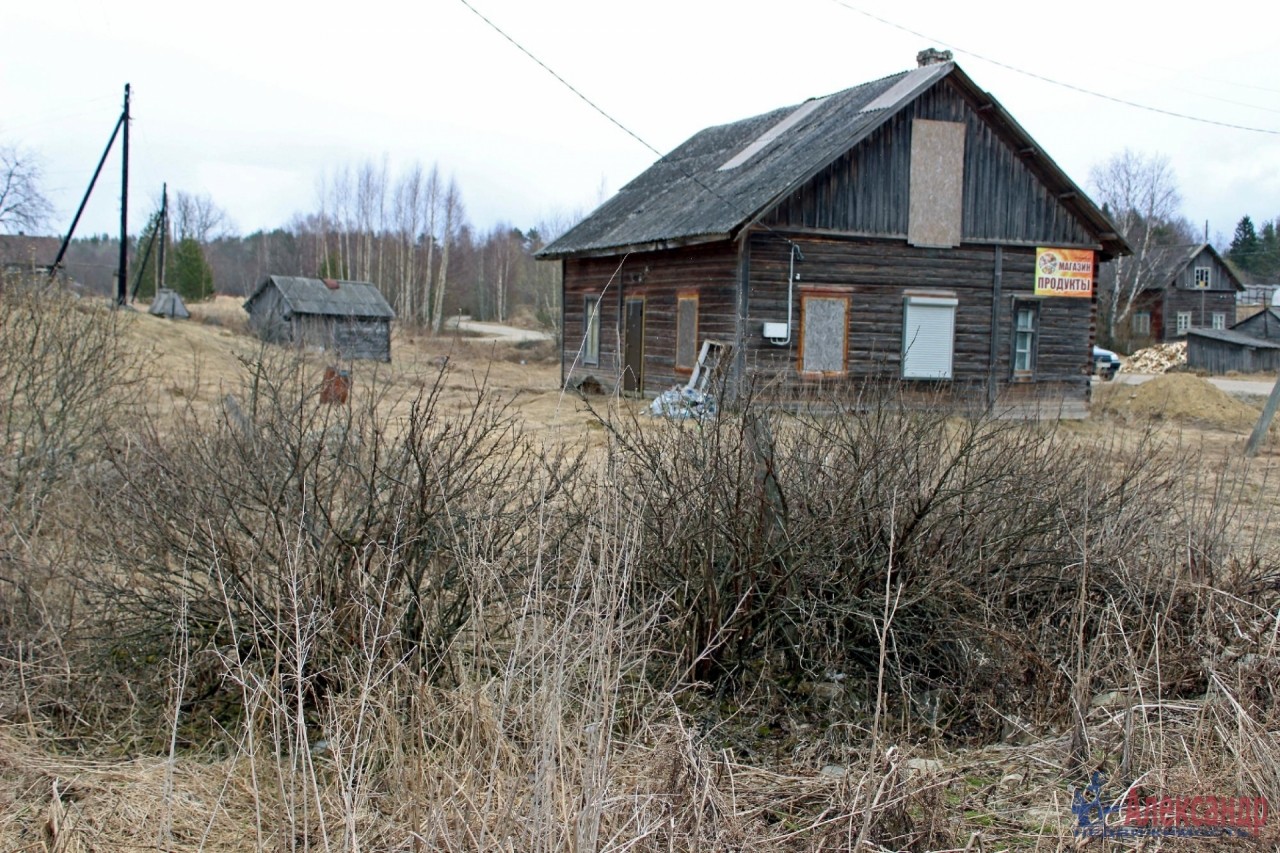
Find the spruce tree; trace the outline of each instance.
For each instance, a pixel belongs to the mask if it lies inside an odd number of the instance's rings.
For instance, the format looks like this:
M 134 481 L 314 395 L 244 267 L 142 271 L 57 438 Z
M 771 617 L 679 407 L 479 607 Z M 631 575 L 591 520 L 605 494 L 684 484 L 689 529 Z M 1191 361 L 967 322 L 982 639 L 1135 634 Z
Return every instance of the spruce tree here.
M 210 298 L 214 292 L 214 283 L 212 270 L 205 257 L 199 242 L 192 238 L 184 238 L 171 250 L 172 264 L 167 261 L 166 266 L 170 267 L 167 284 L 173 289 L 186 301 L 200 301 Z
M 1253 223 L 1249 216 L 1245 214 L 1237 224 L 1233 237 L 1227 252 L 1227 256 L 1238 269 L 1248 272 L 1254 272 L 1258 261 L 1259 240 Z

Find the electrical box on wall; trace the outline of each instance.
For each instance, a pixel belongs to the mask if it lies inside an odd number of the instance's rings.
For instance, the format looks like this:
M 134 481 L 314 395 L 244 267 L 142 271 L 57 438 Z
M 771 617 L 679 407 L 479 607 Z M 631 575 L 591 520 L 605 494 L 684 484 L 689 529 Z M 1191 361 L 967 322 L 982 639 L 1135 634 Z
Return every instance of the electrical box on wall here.
M 763 337 L 773 342 L 785 342 L 789 336 L 789 329 L 787 323 L 779 322 L 765 322 L 763 325 Z

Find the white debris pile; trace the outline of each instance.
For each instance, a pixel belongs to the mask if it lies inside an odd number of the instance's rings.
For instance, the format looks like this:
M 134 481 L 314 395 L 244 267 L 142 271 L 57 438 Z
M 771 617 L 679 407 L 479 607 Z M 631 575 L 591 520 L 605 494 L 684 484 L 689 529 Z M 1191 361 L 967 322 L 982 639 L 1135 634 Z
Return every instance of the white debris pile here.
M 650 414 L 656 417 L 664 417 L 676 419 L 715 417 L 717 410 L 717 403 L 712 395 L 690 388 L 674 387 L 662 393 L 654 400 L 649 408 Z
M 1152 374 L 1163 374 L 1174 368 L 1186 365 L 1186 341 L 1166 344 L 1158 344 L 1136 351 L 1124 361 L 1124 370 L 1129 373 Z

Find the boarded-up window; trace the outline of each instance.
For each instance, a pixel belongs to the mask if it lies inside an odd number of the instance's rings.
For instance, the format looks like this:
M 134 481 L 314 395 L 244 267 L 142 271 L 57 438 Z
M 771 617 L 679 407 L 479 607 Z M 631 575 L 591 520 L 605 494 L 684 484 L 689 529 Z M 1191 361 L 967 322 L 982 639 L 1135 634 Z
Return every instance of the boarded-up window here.
M 584 322 L 583 363 L 590 365 L 598 365 L 599 361 L 600 326 L 600 296 L 590 295 L 584 298 Z
M 904 319 L 902 369 L 903 379 L 952 379 L 955 324 L 955 316 L 958 299 L 947 296 L 907 296 L 904 306 Z
M 802 298 L 801 372 L 810 373 L 839 373 L 845 370 L 847 327 L 848 299 L 842 296 L 819 296 L 807 295 Z
M 698 316 L 698 299 L 696 295 L 678 296 L 677 303 L 677 323 L 675 368 L 682 370 L 692 370 L 697 360 Z
M 912 125 L 909 202 L 908 243 L 919 246 L 948 247 L 959 246 L 961 239 L 963 200 L 965 127 L 964 123 L 914 119 Z

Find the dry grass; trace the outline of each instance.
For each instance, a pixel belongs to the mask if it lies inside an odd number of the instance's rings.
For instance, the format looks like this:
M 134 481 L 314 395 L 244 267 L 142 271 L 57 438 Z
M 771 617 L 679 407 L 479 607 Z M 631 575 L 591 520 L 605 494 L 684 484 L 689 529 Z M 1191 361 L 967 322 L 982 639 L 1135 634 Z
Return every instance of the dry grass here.
M 0 541 L 0 850 L 499 850 L 522 851 L 1078 850 L 1070 794 L 1092 770 L 1147 792 L 1280 795 L 1276 661 L 1280 632 L 1274 447 L 1250 466 L 1233 457 L 1246 432 L 1164 421 L 1154 433 L 1110 420 L 1064 427 L 1047 438 L 1034 427 L 890 418 L 878 429 L 830 415 L 775 426 L 773 437 L 729 416 L 709 427 L 630 421 L 631 402 L 600 419 L 557 389 L 558 365 L 533 351 L 397 333 L 394 365 L 353 365 L 356 399 L 343 415 L 309 405 L 326 359 L 314 353 L 280 373 L 236 327 L 238 305 L 193 306 L 194 323 L 131 317 L 119 339 L 148 366 L 150 430 L 126 424 L 55 482 L 37 527 L 5 526 Z M 805 580 L 761 615 L 810 613 L 866 629 L 843 638 L 761 624 L 753 637 L 738 620 L 763 585 L 709 587 L 677 570 L 744 565 L 767 574 L 792 558 Z M 968 716 L 996 722 L 963 737 L 939 724 L 939 706 L 964 678 L 911 669 L 911 661 L 970 661 L 1008 680 L 1006 689 L 965 693 Z M 415 598 L 460 613 L 426 656 L 406 626 Z M 837 558 L 868 581 L 856 597 L 817 570 Z M 1011 629 L 1046 583 L 1063 594 L 1023 631 Z M 274 408 L 250 406 L 252 377 L 279 383 Z M 488 422 L 476 398 L 483 386 L 515 403 Z M 1003 525 L 1043 497 L 1036 536 Z M 1027 499 L 1005 487 L 1038 465 L 1047 474 Z M 938 470 L 919 446 L 946 454 L 967 439 L 975 448 Z M 253 415 L 241 426 L 222 410 L 229 392 Z M 1026 671 L 1058 686 L 1039 694 L 1016 680 Z M 692 633 L 690 601 L 716 618 Z M 857 549 L 838 535 L 858 523 L 866 529 Z M 1158 849 L 1203 849 L 1206 842 L 1169 840 Z M 1034 641 L 1019 668 L 1013 640 Z M 565 461 L 563 449 L 585 446 L 593 452 Z M 1276 849 L 1271 828 L 1254 848 Z

